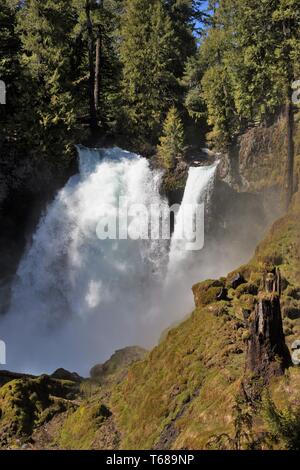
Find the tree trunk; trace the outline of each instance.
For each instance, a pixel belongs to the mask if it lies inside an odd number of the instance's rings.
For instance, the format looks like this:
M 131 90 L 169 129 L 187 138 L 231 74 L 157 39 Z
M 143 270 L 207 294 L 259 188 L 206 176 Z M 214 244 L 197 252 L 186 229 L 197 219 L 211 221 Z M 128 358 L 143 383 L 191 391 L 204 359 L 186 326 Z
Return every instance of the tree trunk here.
M 93 134 L 97 128 L 97 111 L 95 105 L 94 93 L 95 79 L 94 53 L 94 44 L 93 27 L 91 17 L 91 4 L 90 0 L 86 0 L 86 5 L 85 7 L 86 11 L 86 15 L 88 38 L 88 48 L 89 70 L 89 105 L 90 123 L 90 127 Z
M 286 112 L 287 134 L 287 170 L 286 193 L 286 207 L 288 208 L 292 198 L 294 190 L 294 140 L 293 136 L 294 130 L 294 121 L 293 104 L 291 98 L 291 93 L 286 105 Z
M 292 83 L 294 80 L 293 64 L 291 56 L 291 44 L 290 46 L 292 24 L 290 18 L 288 18 L 283 21 L 283 36 L 285 45 L 283 50 L 286 60 L 287 83 L 288 93 L 285 112 L 286 112 L 287 138 L 287 162 L 286 185 L 286 210 L 289 206 L 294 192 L 294 142 L 293 138 L 294 128 L 294 118 L 292 96 L 293 92 L 292 87 Z
M 94 94 L 94 98 L 95 108 L 97 112 L 99 109 L 99 97 L 100 91 L 101 75 L 100 66 L 101 68 L 102 45 L 102 41 L 101 32 L 99 28 L 98 36 L 96 42 L 96 59 L 95 64 L 96 62 L 95 71 L 95 75 Z

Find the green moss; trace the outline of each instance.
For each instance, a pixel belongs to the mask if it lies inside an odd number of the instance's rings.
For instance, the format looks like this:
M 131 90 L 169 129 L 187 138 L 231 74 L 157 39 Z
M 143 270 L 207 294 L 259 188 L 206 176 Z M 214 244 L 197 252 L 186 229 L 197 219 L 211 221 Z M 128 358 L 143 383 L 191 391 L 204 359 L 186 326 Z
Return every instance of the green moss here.
M 155 348 L 144 361 L 132 367 L 127 378 L 113 393 L 111 406 L 123 437 L 122 447 L 128 449 L 153 447 L 164 429 L 172 423 L 175 418 L 179 424 L 183 418 L 179 417 L 184 409 L 184 415 L 189 414 L 204 386 L 212 385 L 219 396 L 220 401 L 224 400 L 225 393 L 224 383 L 232 385 L 242 373 L 243 365 L 243 355 L 236 355 L 233 350 L 238 345 L 243 346 L 238 334 L 234 327 L 234 321 L 217 316 L 209 308 L 196 310 L 184 323 L 170 331 L 165 341 Z M 206 418 L 212 427 L 221 425 L 218 419 L 214 424 L 210 419 L 210 395 L 208 402 L 202 402 Z M 198 408 L 195 413 L 189 417 L 190 439 L 193 439 L 192 423 L 197 419 Z
M 211 303 L 216 302 L 219 294 L 224 285 L 222 281 L 216 280 L 208 280 L 195 285 L 192 287 L 193 292 L 196 306 L 205 306 Z
M 132 364 L 138 361 L 143 359 L 147 353 L 147 350 L 138 346 L 131 346 L 116 351 L 104 364 L 98 364 L 91 369 L 90 373 L 92 381 L 102 385 L 113 384 L 118 382 L 122 380 L 128 369 Z M 88 388 L 88 382 L 86 381 L 81 388 Z M 89 381 L 90 385 L 92 386 L 91 382 Z
M 256 284 L 255 283 L 247 282 L 249 283 L 242 284 L 235 290 L 235 294 L 237 298 L 241 298 L 239 297 L 246 295 L 256 296 L 258 293 L 258 288 Z
M 162 436 L 170 430 L 170 447 L 176 449 L 205 449 L 212 436 L 224 433 L 233 436 L 235 417 L 234 408 L 245 370 L 245 353 L 249 332 L 243 319 L 243 311 L 253 312 L 258 296 L 270 294 L 259 293 L 264 270 L 279 266 L 286 283 L 281 298 L 285 332 L 288 345 L 300 336 L 300 318 L 289 318 L 300 305 L 300 196 L 297 195 L 288 214 L 275 223 L 249 262 L 229 275 L 241 273 L 247 281 L 236 289 L 230 289 L 227 301 L 216 301 L 217 296 L 229 277 L 218 280 L 208 280 L 195 285 L 193 290 L 197 307 L 193 313 L 181 323 L 168 330 L 158 346 L 131 365 L 118 355 L 97 369 L 103 380 L 97 383 L 90 380 L 81 383 L 80 403 L 73 403 L 71 398 L 76 396 L 73 383 L 51 380 L 44 376 L 38 379 L 18 380 L 11 382 L 0 388 L 0 435 L 21 436 L 29 436 L 34 427 L 51 420 L 57 413 L 64 413 L 64 418 L 56 432 L 55 443 L 61 449 L 91 449 L 97 445 L 97 436 L 117 432 L 121 437 L 121 449 L 148 449 L 158 445 Z M 295 405 L 298 399 L 300 383 L 300 370 L 291 367 L 284 377 L 278 377 L 271 382 L 269 392 L 279 412 Z M 253 416 L 253 432 L 257 437 L 268 431 L 268 424 L 257 408 Z M 259 382 L 258 378 L 252 377 L 252 386 Z M 117 431 L 110 426 L 113 421 Z
M 286 290 L 282 296 L 283 309 L 289 297 L 290 301 L 297 302 L 297 290 L 300 285 L 299 269 L 300 233 L 300 201 L 295 200 L 288 214 L 274 224 L 266 238 L 259 246 L 250 262 L 230 274 L 231 278 L 240 272 L 248 282 L 229 292 L 229 301 L 216 302 L 216 297 L 226 280 L 215 281 L 208 280 L 195 285 L 193 291 L 197 308 L 190 318 L 169 332 L 161 343 L 149 354 L 148 358 L 132 368 L 127 378 L 113 392 L 111 405 L 122 435 L 122 447 L 128 449 L 139 448 L 151 448 L 157 443 L 164 429 L 173 426 L 177 437 L 172 441 L 172 448 L 203 449 L 213 434 L 224 433 L 232 435 L 234 428 L 234 412 L 235 396 L 238 392 L 245 368 L 245 349 L 250 332 L 239 319 L 243 319 L 243 310 L 250 312 L 254 310 L 264 271 L 279 266 L 286 285 L 293 286 L 293 290 Z M 258 413 L 253 416 L 253 431 L 255 435 L 267 430 L 267 424 Z M 292 333 L 288 341 L 295 339 L 296 332 L 300 332 L 300 323 L 297 330 L 299 321 L 286 319 L 285 325 Z M 287 394 L 285 404 L 291 402 Z M 278 378 L 280 384 L 285 378 Z M 180 397 L 188 397 L 186 402 Z
M 0 388 L 0 407 L 1 411 L 0 426 L 0 443 L 6 444 L 8 439 L 25 438 L 31 434 L 35 426 L 48 419 L 50 414 L 54 417 L 54 414 L 66 408 L 67 397 L 75 397 L 77 389 L 75 383 L 66 383 L 56 380 L 54 380 L 47 376 L 42 376 L 35 379 L 28 378 L 24 378 L 11 381 Z
M 111 416 L 110 410 L 103 404 L 86 401 L 75 411 L 70 411 L 57 437 L 57 443 L 59 447 L 64 449 L 83 450 L 92 449 L 96 433 L 104 422 Z

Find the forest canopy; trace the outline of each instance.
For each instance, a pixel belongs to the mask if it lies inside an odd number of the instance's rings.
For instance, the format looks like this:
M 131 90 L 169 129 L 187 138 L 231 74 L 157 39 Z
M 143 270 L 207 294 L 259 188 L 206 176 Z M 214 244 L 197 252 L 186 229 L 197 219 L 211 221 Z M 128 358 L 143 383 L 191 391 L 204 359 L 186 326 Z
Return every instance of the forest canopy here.
M 104 138 L 153 155 L 164 133 L 163 127 L 169 111 L 176 109 L 185 129 L 192 129 L 193 134 L 206 139 L 210 145 L 222 150 L 228 148 L 245 129 L 266 123 L 287 106 L 292 107 L 292 83 L 300 77 L 300 8 L 298 0 L 224 0 L 207 2 L 200 0 L 0 0 L 0 78 L 6 85 L 6 105 L 0 105 L 0 141 L 1 161 L 0 174 L 5 174 L 9 165 L 29 167 L 44 160 L 54 171 L 63 170 L 74 155 L 74 143 L 91 142 L 102 142 Z M 293 112 L 287 111 L 292 127 Z M 20 172 L 19 178 L 25 178 L 26 170 Z

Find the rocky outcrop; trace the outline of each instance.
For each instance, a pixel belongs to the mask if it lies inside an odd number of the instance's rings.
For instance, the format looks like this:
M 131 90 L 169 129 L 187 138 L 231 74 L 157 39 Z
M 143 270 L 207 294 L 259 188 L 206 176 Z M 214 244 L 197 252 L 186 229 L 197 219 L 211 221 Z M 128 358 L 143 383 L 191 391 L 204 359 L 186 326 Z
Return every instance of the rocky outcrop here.
M 286 122 L 284 116 L 280 115 L 276 122 L 266 127 L 262 126 L 258 127 L 253 127 L 240 137 L 239 142 L 239 169 L 241 176 L 243 187 L 249 190 L 261 190 L 273 186 L 278 186 L 282 187 L 284 174 L 282 171 L 285 165 L 286 153 L 286 144 L 285 140 L 286 132 Z
M 52 378 L 60 380 L 67 380 L 73 382 L 79 383 L 83 381 L 84 379 L 75 372 L 70 372 L 62 368 L 58 368 L 51 376 L 51 378 Z
M 118 350 L 111 356 L 109 360 L 102 364 L 98 364 L 93 367 L 90 372 L 90 375 L 92 379 L 102 384 L 107 383 L 116 382 L 116 383 L 123 379 L 127 372 L 129 367 L 134 363 L 140 360 L 142 360 L 147 352 L 145 349 L 138 346 L 131 346 Z
M 282 375 L 284 371 L 291 363 L 291 357 L 284 338 L 280 303 L 280 299 L 278 293 L 262 293 L 259 298 L 250 326 L 250 334 L 248 342 L 246 365 L 246 369 L 262 377 L 267 383 L 272 376 Z
M 230 288 L 235 289 L 236 289 L 241 285 L 246 283 L 247 282 L 242 274 L 238 272 L 239 273 L 234 274 L 231 279 L 228 280 L 228 284 Z
M 193 294 L 196 307 L 202 307 L 211 303 L 222 300 L 226 300 L 227 296 L 227 290 L 223 282 L 219 280 L 208 280 L 203 282 L 196 284 L 192 287 Z
M 11 381 L 18 379 L 23 379 L 30 378 L 34 379 L 36 377 L 34 376 L 29 374 L 25 374 L 1 370 L 0 373 L 0 387 Z

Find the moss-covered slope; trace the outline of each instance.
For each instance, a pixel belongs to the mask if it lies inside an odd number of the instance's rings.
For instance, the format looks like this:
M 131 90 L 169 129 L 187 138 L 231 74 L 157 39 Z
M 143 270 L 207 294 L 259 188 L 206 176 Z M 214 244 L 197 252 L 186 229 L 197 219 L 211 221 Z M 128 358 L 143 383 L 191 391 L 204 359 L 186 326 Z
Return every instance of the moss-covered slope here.
M 2 447 L 9 448 L 27 445 L 33 448 L 94 449 L 112 448 L 135 449 L 164 448 L 168 449 L 241 448 L 295 448 L 300 428 L 300 369 L 291 366 L 282 377 L 273 378 L 267 387 L 260 378 L 244 372 L 251 314 L 259 298 L 264 270 L 280 268 L 282 279 L 281 303 L 286 341 L 289 347 L 294 340 L 300 338 L 300 197 L 296 195 L 289 213 L 275 223 L 249 263 L 222 279 L 209 281 L 193 286 L 197 309 L 183 322 L 169 331 L 157 347 L 144 356 L 144 351 L 134 349 L 133 366 L 128 364 L 127 349 L 120 363 L 120 352 L 107 362 L 104 369 L 109 372 L 109 380 L 86 379 L 80 385 L 50 378 L 21 378 L 10 381 L 0 388 L 0 434 Z M 119 372 L 119 364 L 125 362 L 126 376 Z
M 218 282 L 206 281 L 193 288 L 198 307 L 185 322 L 170 331 L 162 343 L 142 362 L 132 368 L 124 382 L 113 391 L 111 405 L 122 436 L 121 448 L 145 448 L 154 447 L 203 449 L 209 445 L 213 436 L 223 435 L 234 436 L 236 429 L 237 398 L 240 394 L 242 381 L 245 371 L 245 353 L 248 334 L 247 317 L 254 308 L 261 285 L 263 273 L 268 267 L 279 266 L 283 277 L 283 291 L 281 300 L 286 338 L 289 346 L 295 339 L 300 338 L 300 274 L 299 270 L 300 242 L 300 204 L 298 194 L 288 214 L 275 223 L 249 263 Z M 299 406 L 296 397 L 299 392 L 300 369 L 290 368 L 282 378 L 273 379 L 269 388 L 271 396 L 282 410 Z M 258 435 L 271 433 L 271 425 L 264 415 L 266 408 L 261 403 L 257 410 L 252 409 L 252 422 L 253 442 L 258 441 Z M 245 281 L 233 290 L 231 281 L 236 277 L 238 272 L 244 276 Z M 223 285 L 228 299 L 216 300 Z M 279 438 L 278 447 L 284 447 L 287 443 Z M 260 401 L 268 390 L 265 386 L 260 394 Z M 263 445 L 267 448 L 276 445 L 269 442 Z

